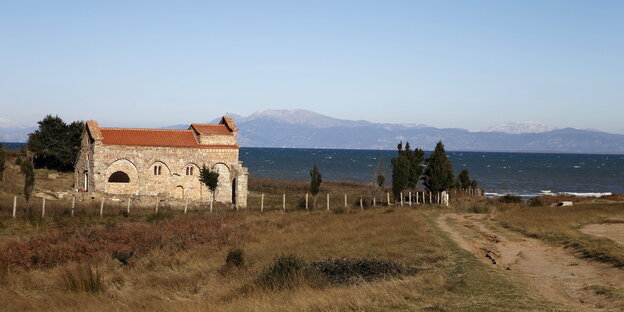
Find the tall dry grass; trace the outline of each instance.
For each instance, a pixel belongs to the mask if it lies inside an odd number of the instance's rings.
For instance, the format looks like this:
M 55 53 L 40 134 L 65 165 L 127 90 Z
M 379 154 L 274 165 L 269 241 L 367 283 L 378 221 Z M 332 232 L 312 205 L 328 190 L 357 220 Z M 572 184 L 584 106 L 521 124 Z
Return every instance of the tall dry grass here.
M 320 211 L 308 212 L 229 213 L 238 223 L 224 222 L 223 227 L 230 230 L 230 235 L 218 246 L 200 243 L 182 246 L 153 244 L 152 240 L 135 239 L 131 234 L 127 243 L 148 245 L 143 255 L 134 259 L 132 265 L 125 265 L 106 251 L 84 259 L 82 270 L 76 271 L 76 263 L 60 261 L 53 267 L 12 265 L 0 277 L 0 307 L 10 310 L 43 310 L 134 311 L 138 310 L 161 311 L 305 311 L 370 310 L 522 311 L 554 310 L 554 306 L 520 283 L 509 281 L 456 246 L 433 225 L 431 213 L 406 208 L 389 210 L 384 208 L 346 214 L 333 214 Z M 344 285 L 319 287 L 303 283 L 287 290 L 257 287 L 256 282 L 279 255 L 293 254 L 308 263 L 329 258 L 377 259 L 400 262 L 419 269 L 415 275 Z M 213 217 L 197 215 L 190 218 L 167 220 L 154 225 L 158 231 L 170 232 L 188 222 L 202 222 Z M 224 270 L 228 253 L 233 248 L 242 248 L 246 265 L 234 270 Z M 72 232 L 78 241 L 95 238 L 91 232 Z
M 594 258 L 601 261 L 608 262 L 620 267 L 624 266 L 624 247 L 610 239 L 591 236 L 578 231 L 582 226 L 594 223 L 600 223 L 611 218 L 624 218 L 624 203 L 606 203 L 600 204 L 583 203 L 565 207 L 519 207 L 502 211 L 496 216 L 502 225 L 533 237 L 540 238 L 555 244 L 562 244 L 582 252 L 585 256 Z

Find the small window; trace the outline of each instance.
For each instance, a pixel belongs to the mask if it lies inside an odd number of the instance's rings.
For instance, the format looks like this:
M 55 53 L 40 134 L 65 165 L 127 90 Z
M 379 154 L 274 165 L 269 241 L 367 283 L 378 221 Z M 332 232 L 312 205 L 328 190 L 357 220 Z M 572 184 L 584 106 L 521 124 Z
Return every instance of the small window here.
M 186 175 L 191 175 L 192 177 L 193 173 L 193 169 L 194 169 L 191 165 L 190 167 L 186 167 Z
M 121 171 L 116 171 L 109 177 L 108 182 L 113 183 L 129 183 L 130 181 L 129 176 L 125 173 Z
M 161 172 L 162 166 L 154 166 L 154 175 L 161 175 Z

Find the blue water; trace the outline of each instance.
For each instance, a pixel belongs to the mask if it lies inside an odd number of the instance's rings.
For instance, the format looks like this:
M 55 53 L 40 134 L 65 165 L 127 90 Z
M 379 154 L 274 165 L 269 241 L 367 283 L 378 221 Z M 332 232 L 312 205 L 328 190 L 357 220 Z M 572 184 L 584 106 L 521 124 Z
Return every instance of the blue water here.
M 549 153 L 508 153 L 486 152 L 447 152 L 456 173 L 464 169 L 468 169 L 471 177 L 479 182 L 479 186 L 489 193 L 504 194 L 509 193 L 526 196 L 536 196 L 543 190 L 549 190 L 555 193 L 561 192 L 586 193 L 624 193 L 624 155 L 553 154 Z M 251 177 L 257 177 L 305 181 L 309 181 L 309 171 L 315 162 L 318 166 L 325 180 L 344 180 L 360 182 L 368 182 L 372 180 L 373 170 L 378 159 L 382 158 L 386 168 L 387 184 L 391 183 L 391 170 L 390 159 L 396 155 L 396 151 L 364 150 L 259 148 L 258 148 L 241 148 L 240 158 L 249 169 Z
M 549 190 L 555 193 L 563 192 L 580 193 L 624 193 L 624 155 L 563 154 L 543 153 L 456 152 L 447 152 L 456 173 L 468 168 L 471 178 L 478 180 L 479 187 L 492 194 L 505 194 L 510 193 L 525 196 L 536 196 L 543 190 Z M 390 159 L 396 155 L 396 151 L 364 150 L 259 148 L 244 148 L 240 149 L 240 158 L 249 169 L 250 177 L 255 177 L 303 181 L 309 181 L 309 171 L 315 162 L 318 165 L 324 180 L 341 180 L 367 183 L 372 180 L 373 170 L 378 159 L 382 159 L 385 166 L 387 186 L 391 184 L 391 170 Z M 24 143 L 4 143 L 6 149 L 19 149 Z

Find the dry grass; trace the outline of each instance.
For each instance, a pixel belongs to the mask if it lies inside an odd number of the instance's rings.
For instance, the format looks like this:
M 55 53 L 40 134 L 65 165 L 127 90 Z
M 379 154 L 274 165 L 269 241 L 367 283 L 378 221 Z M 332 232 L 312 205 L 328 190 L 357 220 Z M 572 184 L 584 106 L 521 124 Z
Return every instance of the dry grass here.
M 520 284 L 508 280 L 501 274 L 489 268 L 455 245 L 433 225 L 431 212 L 397 208 L 388 213 L 384 208 L 346 214 L 330 214 L 322 211 L 289 213 L 271 212 L 260 214 L 244 212 L 226 214 L 237 220 L 228 239 L 218 246 L 203 243 L 184 247 L 152 247 L 130 265 L 125 265 L 106 252 L 93 255 L 84 261 L 84 266 L 60 262 L 57 266 L 28 269 L 12 266 L 0 277 L 0 306 L 10 310 L 36 310 L 57 311 L 61 310 L 118 311 L 144 310 L 157 311 L 248 311 L 314 311 L 367 310 L 508 311 L 556 310 L 554 306 Z M 419 269 L 416 275 L 398 278 L 390 278 L 348 286 L 314 287 L 302 286 L 283 291 L 270 291 L 256 287 L 254 282 L 276 257 L 293 253 L 308 263 L 333 257 L 372 258 L 400 262 Z M 236 270 L 223 270 L 228 251 L 238 247 L 245 251 L 245 266 Z M 184 222 L 200 222 L 216 217 L 196 215 L 191 218 L 178 217 L 158 224 L 162 229 Z M 84 232 L 76 232 L 75 235 L 91 235 Z
M 500 212 L 497 217 L 503 226 L 519 231 L 530 236 L 540 238 L 555 244 L 562 244 L 576 249 L 588 257 L 613 264 L 620 267 L 624 267 L 624 247 L 609 239 L 587 235 L 579 231 L 581 227 L 588 224 L 605 222 L 612 218 L 624 218 L 624 203 L 604 203 L 600 204 L 582 203 L 569 207 L 522 207 L 510 209 Z

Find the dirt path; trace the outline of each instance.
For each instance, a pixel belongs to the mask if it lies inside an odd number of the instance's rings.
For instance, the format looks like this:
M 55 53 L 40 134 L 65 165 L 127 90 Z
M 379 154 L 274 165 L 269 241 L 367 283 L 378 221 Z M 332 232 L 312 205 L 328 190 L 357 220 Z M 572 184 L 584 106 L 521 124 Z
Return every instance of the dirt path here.
M 603 237 L 611 239 L 614 241 L 624 245 L 624 223 L 606 223 L 602 224 L 591 224 L 584 227 L 580 231 L 586 234 Z
M 567 305 L 571 308 L 587 311 L 624 311 L 624 297 L 618 294 L 624 294 L 624 270 L 618 269 L 602 263 L 580 259 L 562 247 L 552 247 L 538 240 L 530 238 L 502 228 L 487 215 L 463 214 L 444 214 L 436 220 L 440 228 L 447 232 L 458 245 L 471 252 L 481 260 L 500 269 L 515 278 L 527 280 L 546 297 L 551 300 Z M 605 292 L 612 295 L 608 296 Z

